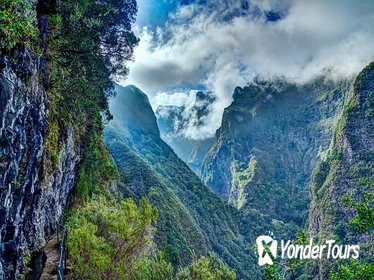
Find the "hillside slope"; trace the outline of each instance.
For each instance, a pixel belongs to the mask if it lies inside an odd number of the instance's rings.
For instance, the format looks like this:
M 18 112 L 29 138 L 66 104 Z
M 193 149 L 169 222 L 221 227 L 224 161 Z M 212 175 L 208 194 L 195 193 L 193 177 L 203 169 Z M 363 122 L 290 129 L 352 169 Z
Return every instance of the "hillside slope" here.
M 158 208 L 159 216 L 157 228 L 156 242 L 161 249 L 165 251 L 169 260 L 176 264 L 187 264 L 194 252 L 198 255 L 205 254 L 209 251 L 213 250 L 226 262 L 237 270 L 237 275 L 242 277 L 255 270 L 249 265 L 255 263 L 252 249 L 247 242 L 245 237 L 240 234 L 239 225 L 240 218 L 234 208 L 228 205 L 202 184 L 200 180 L 160 137 L 155 118 L 145 94 L 135 87 L 131 86 L 123 88 L 116 86 L 117 96 L 109 103 L 114 119 L 105 127 L 105 140 L 124 179 L 114 186 L 126 196 L 131 196 L 135 197 L 148 196 L 152 204 Z

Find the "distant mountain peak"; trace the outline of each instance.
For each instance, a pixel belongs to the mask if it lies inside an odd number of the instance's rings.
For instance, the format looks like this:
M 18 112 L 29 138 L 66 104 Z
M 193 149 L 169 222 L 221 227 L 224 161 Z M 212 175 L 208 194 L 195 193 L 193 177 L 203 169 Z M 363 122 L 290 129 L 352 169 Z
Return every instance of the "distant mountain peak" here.
M 136 132 L 144 134 L 160 135 L 159 129 L 152 108 L 148 99 L 147 95 L 134 85 L 131 85 L 124 87 L 116 85 L 116 90 L 117 94 L 110 102 L 110 109 L 114 117 L 114 120 L 110 122 L 123 130 Z

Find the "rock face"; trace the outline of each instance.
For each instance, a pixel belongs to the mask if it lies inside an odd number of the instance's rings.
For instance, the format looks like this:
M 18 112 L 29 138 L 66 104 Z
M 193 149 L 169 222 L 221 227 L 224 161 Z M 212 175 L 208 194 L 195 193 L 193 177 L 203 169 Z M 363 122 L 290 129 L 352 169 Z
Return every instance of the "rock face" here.
M 223 260 L 236 269 L 241 278 L 246 279 L 245 275 L 255 275 L 259 271 L 250 264 L 255 262 L 253 250 L 249 249 L 248 234 L 242 235 L 240 229 L 240 217 L 236 210 L 209 190 L 201 181 L 160 137 L 154 114 L 148 102 L 143 102 L 146 97 L 141 91 L 132 87 L 116 87 L 117 95 L 110 103 L 110 108 L 114 118 L 105 128 L 105 140 L 119 170 L 124 179 L 113 187 L 123 193 L 125 197 L 138 197 L 147 196 L 152 204 L 157 207 L 159 215 L 155 240 L 159 247 L 167 254 L 167 258 L 177 264 L 188 264 L 191 260 L 193 251 L 198 255 L 204 255 L 211 251 L 215 251 Z M 133 119 L 137 112 L 141 112 L 144 117 L 134 125 Z
M 161 137 L 188 166 L 200 177 L 200 170 L 205 156 L 214 142 L 214 137 L 203 135 L 198 135 L 202 138 L 192 138 L 191 135 L 185 135 L 190 126 L 197 127 L 203 125 L 205 119 L 210 109 L 211 104 L 215 101 L 215 97 L 209 92 L 198 91 L 196 93 L 194 103 L 187 106 L 159 106 L 155 112 L 159 129 L 160 127 Z
M 61 216 L 69 201 L 69 195 L 74 185 L 77 171 L 77 166 L 80 160 L 80 152 L 78 143 L 74 143 L 72 131 L 67 129 L 65 135 L 61 136 L 62 141 L 58 159 L 54 165 L 48 164 L 46 147 L 47 143 L 48 115 L 48 108 L 49 104 L 46 89 L 48 85 L 48 77 L 46 70 L 45 57 L 38 58 L 34 53 L 26 48 L 18 47 L 11 56 L 0 53 L 0 179 L 0 279 L 14 279 L 23 272 L 25 262 L 30 261 L 31 268 L 39 262 L 40 250 L 55 232 Z M 42 46 L 47 24 L 46 18 L 40 17 L 39 22 L 40 26 Z
M 365 233 L 353 239 L 352 228 L 348 221 L 353 215 L 353 210 L 341 201 L 344 195 L 354 195 L 361 191 L 361 187 L 365 186 L 367 191 L 374 193 L 374 63 L 372 63 L 359 74 L 354 83 L 352 96 L 346 107 L 335 131 L 333 142 L 327 159 L 317 166 L 313 175 L 311 191 L 312 198 L 309 223 L 309 232 L 312 237 L 323 242 L 329 239 L 333 239 L 345 244 L 353 244 L 360 243 L 360 256 L 373 259 L 374 253 L 370 239 Z M 312 271 L 318 271 L 317 280 L 327 277 L 332 262 L 318 262 L 317 267 Z
M 202 166 L 202 177 L 204 182 L 215 192 L 244 212 L 251 229 L 260 228 L 264 231 L 268 224 L 268 230 L 275 230 L 276 234 L 283 232 L 290 238 L 293 229 L 304 224 L 308 215 L 309 195 L 308 183 L 313 167 L 323 156 L 331 141 L 334 127 L 342 110 L 345 98 L 350 88 L 350 82 L 342 82 L 337 84 L 319 79 L 307 85 L 298 85 L 279 80 L 268 82 L 258 81 L 245 88 L 237 88 L 234 93 L 234 101 L 224 112 L 221 128 L 217 132 L 216 142 L 209 152 Z

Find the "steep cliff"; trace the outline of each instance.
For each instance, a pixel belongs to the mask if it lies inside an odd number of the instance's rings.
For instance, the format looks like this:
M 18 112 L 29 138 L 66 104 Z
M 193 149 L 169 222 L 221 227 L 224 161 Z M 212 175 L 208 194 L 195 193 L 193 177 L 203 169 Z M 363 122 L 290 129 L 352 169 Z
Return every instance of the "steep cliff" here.
M 372 249 L 373 231 L 365 234 L 356 234 L 348 221 L 352 218 L 355 213 L 351 207 L 342 201 L 345 194 L 354 197 L 362 195 L 363 188 L 372 194 L 374 193 L 374 70 L 374 63 L 372 63 L 359 74 L 354 83 L 352 96 L 346 106 L 337 126 L 327 159 L 317 166 L 313 174 L 311 192 L 312 197 L 309 222 L 309 232 L 312 237 L 323 242 L 329 239 L 333 239 L 345 244 L 361 244 L 360 258 L 374 258 L 374 253 Z M 326 277 L 332 265 L 331 261 L 315 263 L 320 277 Z
M 0 5 L 1 18 L 0 61 L 0 253 L 0 279 L 11 279 L 29 277 L 37 279 L 40 275 L 44 260 L 42 247 L 55 234 L 64 211 L 70 203 L 72 191 L 76 189 L 78 200 L 89 199 L 93 188 L 103 187 L 114 173 L 107 163 L 107 152 L 102 142 L 103 120 L 110 117 L 107 98 L 113 91 L 113 76 L 127 74 L 126 61 L 131 58 L 134 47 L 138 41 L 131 29 L 137 9 L 135 0 L 113 1 L 76 1 L 72 0 L 56 1 L 52 0 L 20 1 L 6 1 Z M 103 165 L 92 166 L 91 162 L 100 162 L 101 157 Z M 93 17 L 101 20 L 92 21 Z
M 282 80 L 277 80 L 269 82 L 258 81 L 245 88 L 237 88 L 234 93 L 234 101 L 224 112 L 221 128 L 217 132 L 216 142 L 208 154 L 202 168 L 202 177 L 204 182 L 214 191 L 242 211 L 251 230 L 261 227 L 262 233 L 266 230 L 275 230 L 276 234 L 285 233 L 290 237 L 297 226 L 301 226 L 306 220 L 308 211 L 309 195 L 308 184 L 312 168 L 323 156 L 330 143 L 334 127 L 343 107 L 344 101 L 350 87 L 350 82 L 344 82 L 336 83 L 319 79 L 307 85 L 298 85 Z
M 126 196 L 140 197 L 148 196 L 152 204 L 156 206 L 159 212 L 157 227 L 156 241 L 160 249 L 166 252 L 168 259 L 175 264 L 187 264 L 191 259 L 193 251 L 198 255 L 205 255 L 209 251 L 214 251 L 226 262 L 237 270 L 237 274 L 241 276 L 257 272 L 250 264 L 254 262 L 254 254 L 247 240 L 250 237 L 241 235 L 239 230 L 240 218 L 237 212 L 203 185 L 199 179 L 160 137 L 155 117 L 149 104 L 146 95 L 136 88 L 132 86 L 123 88 L 117 87 L 117 96 L 111 101 L 110 106 L 114 118 L 105 128 L 105 140 L 123 177 L 122 182 L 112 185 Z M 139 124 L 137 116 L 139 111 L 143 116 Z
M 46 72 L 45 55 L 39 56 L 32 50 L 18 45 L 12 53 L 1 52 L 0 57 L 1 62 L 0 85 L 0 199 L 1 203 L 0 217 L 0 279 L 13 279 L 25 270 L 25 265 L 37 266 L 41 256 L 41 249 L 55 232 L 60 221 L 61 216 L 69 201 L 69 195 L 75 183 L 76 174 L 80 156 L 79 144 L 73 138 L 72 130 L 68 128 L 60 138 L 60 144 L 61 148 L 58 153 L 58 159 L 53 166 L 50 162 L 47 149 L 48 141 L 46 136 L 48 127 L 49 102 L 46 90 L 48 86 L 48 76 Z M 47 20 L 45 16 L 40 15 L 39 20 L 41 48 L 45 48 L 44 36 L 46 36 Z

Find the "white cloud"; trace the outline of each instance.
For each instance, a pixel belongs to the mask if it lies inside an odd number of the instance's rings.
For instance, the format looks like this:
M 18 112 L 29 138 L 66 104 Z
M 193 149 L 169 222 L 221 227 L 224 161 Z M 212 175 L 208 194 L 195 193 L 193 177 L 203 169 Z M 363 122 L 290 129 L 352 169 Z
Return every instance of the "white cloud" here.
M 185 91 L 180 91 L 162 92 L 158 92 L 152 96 L 150 100 L 152 107 L 154 111 L 157 110 L 158 106 L 163 105 L 179 106 L 179 107 L 183 106 L 186 107 L 193 106 L 193 104 L 195 100 L 196 90 L 187 90 Z
M 253 0 L 248 13 L 238 15 L 239 4 L 243 1 L 230 1 L 208 1 L 208 6 L 188 5 L 177 10 L 165 28 L 154 33 L 144 28 L 140 34 L 141 41 L 135 53 L 135 62 L 130 65 L 130 74 L 126 83 L 135 84 L 148 94 L 153 105 L 160 104 L 160 100 L 165 99 L 165 93 L 182 84 L 201 85 L 214 92 L 217 98 L 205 120 L 205 125 L 197 127 L 191 126 L 186 133 L 191 138 L 212 136 L 220 125 L 223 109 L 230 104 L 233 91 L 236 86 L 243 86 L 249 82 L 258 74 L 265 77 L 282 76 L 298 82 L 305 82 L 322 73 L 331 73 L 332 78 L 347 77 L 354 75 L 374 58 L 374 1 L 322 0 L 306 1 L 298 0 L 281 1 L 271 0 Z M 261 11 L 277 11 L 284 16 L 281 20 L 269 23 L 265 19 Z M 169 102 L 178 103 L 179 94 L 169 96 Z M 226 15 L 230 20 L 222 20 Z

